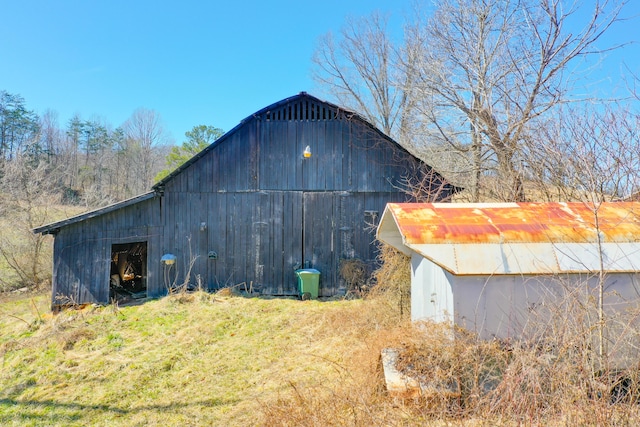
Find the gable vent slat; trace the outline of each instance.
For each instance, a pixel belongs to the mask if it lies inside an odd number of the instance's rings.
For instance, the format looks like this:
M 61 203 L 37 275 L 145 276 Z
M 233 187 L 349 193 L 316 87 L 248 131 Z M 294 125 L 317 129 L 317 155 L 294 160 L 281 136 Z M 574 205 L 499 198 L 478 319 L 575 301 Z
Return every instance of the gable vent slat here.
M 332 120 L 336 119 L 340 116 L 339 113 L 331 108 L 315 102 L 307 100 L 300 100 L 297 102 L 282 106 L 276 110 L 271 110 L 264 112 L 261 116 L 264 121 L 281 121 L 304 120 L 313 121 L 328 120 Z

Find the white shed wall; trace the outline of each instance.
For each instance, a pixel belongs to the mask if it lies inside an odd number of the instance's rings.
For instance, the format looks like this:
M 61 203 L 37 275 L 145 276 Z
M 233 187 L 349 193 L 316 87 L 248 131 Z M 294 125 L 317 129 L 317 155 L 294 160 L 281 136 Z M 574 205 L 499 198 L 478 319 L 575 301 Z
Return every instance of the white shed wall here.
M 424 258 L 420 255 L 414 252 L 411 259 L 412 270 L 411 307 L 412 321 L 427 320 L 438 322 L 453 322 L 454 316 L 454 298 L 451 286 L 452 275 L 437 265 Z
M 483 339 L 518 339 L 560 333 L 591 333 L 596 340 L 598 277 L 577 274 L 558 276 L 455 276 L 428 260 L 414 253 L 412 257 L 412 320 L 448 321 L 477 333 Z M 626 366 L 637 361 L 640 355 L 640 275 L 627 273 L 618 273 L 605 275 L 605 314 L 610 321 L 605 332 L 608 350 L 617 366 Z
M 505 339 L 522 337 L 527 331 L 528 323 L 534 320 L 538 320 L 539 307 L 543 306 L 547 296 L 556 295 L 560 286 L 550 277 L 519 276 L 453 276 L 452 287 L 455 301 L 454 305 L 455 319 L 456 324 L 479 334 L 481 338 L 486 339 L 498 338 Z

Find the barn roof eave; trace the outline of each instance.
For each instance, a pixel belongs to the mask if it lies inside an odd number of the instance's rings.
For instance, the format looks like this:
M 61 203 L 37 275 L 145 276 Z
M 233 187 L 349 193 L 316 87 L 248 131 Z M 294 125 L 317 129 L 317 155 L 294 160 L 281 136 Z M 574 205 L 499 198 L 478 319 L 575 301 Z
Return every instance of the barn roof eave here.
M 69 218 L 32 229 L 33 234 L 57 234 L 61 228 L 65 227 L 78 222 L 97 217 L 102 215 L 152 198 L 156 196 L 156 192 L 150 190 L 149 192 L 100 208 L 77 215 Z

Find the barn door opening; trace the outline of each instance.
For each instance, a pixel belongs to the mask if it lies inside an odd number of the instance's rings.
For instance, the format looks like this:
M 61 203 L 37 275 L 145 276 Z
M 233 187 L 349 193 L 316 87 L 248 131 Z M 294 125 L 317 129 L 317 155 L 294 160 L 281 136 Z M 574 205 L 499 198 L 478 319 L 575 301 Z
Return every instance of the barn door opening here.
M 303 268 L 315 268 L 321 272 L 319 296 L 333 296 L 335 292 L 337 266 L 336 237 L 336 221 L 335 208 L 337 196 L 332 192 L 304 192 L 303 197 L 302 230 L 302 250 Z
M 137 299 L 146 298 L 147 294 L 147 242 L 132 242 L 134 243 L 113 244 L 111 248 L 110 289 L 110 300 L 115 300 L 119 302 L 124 302 Z

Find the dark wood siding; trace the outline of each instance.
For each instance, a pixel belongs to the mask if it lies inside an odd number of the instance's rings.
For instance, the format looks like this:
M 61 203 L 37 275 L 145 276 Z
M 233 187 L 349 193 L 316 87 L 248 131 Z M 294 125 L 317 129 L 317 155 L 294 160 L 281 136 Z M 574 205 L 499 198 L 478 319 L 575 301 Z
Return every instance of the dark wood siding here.
M 417 170 L 431 170 L 358 116 L 304 94 L 271 105 L 252 115 L 155 187 L 160 196 L 142 201 L 61 227 L 55 241 L 54 294 L 66 295 L 75 302 L 105 302 L 108 297 L 108 263 L 112 243 L 148 241 L 148 290 L 150 296 L 163 295 L 167 287 L 160 259 L 166 253 L 176 254 L 177 262 L 170 281 L 182 283 L 192 258 L 191 282 L 212 290 L 241 284 L 273 295 L 293 295 L 297 293 L 296 268 L 315 268 L 321 271 L 320 296 L 329 296 L 339 293 L 344 286 L 338 273 L 341 260 L 356 258 L 372 264 L 377 254 L 372 224 L 383 211 L 386 203 L 407 201 L 407 196 L 399 188 L 403 177 Z M 313 156 L 305 159 L 302 152 L 309 145 Z
M 198 257 L 192 272 L 192 277 L 200 275 L 206 288 L 213 289 L 245 282 L 247 287 L 263 288 L 270 293 L 289 294 L 294 291 L 286 284 L 288 273 L 292 276 L 294 262 L 300 262 L 301 254 L 294 260 L 284 254 L 298 252 L 301 242 L 296 243 L 291 229 L 300 229 L 300 224 L 290 223 L 296 216 L 293 210 L 297 193 L 259 191 L 261 192 L 208 193 L 206 197 L 207 207 L 193 211 L 190 227 L 185 221 L 184 205 L 175 202 L 181 197 L 167 193 L 165 210 L 168 221 L 179 216 L 183 218 L 174 220 L 177 226 L 173 228 L 166 226 L 163 247 L 178 257 L 180 269 L 187 265 L 189 258 L 188 239 L 192 242 L 191 256 Z M 216 259 L 209 259 L 208 252 L 215 252 Z M 196 239 L 199 243 L 197 249 L 193 244 Z M 206 224 L 203 230 L 202 221 Z
M 242 283 L 268 294 L 281 295 L 297 294 L 297 284 L 294 272 L 296 268 L 316 268 L 322 272 L 321 296 L 335 295 L 344 285 L 338 275 L 339 262 L 344 259 L 358 258 L 370 263 L 374 263 L 377 252 L 374 244 L 374 224 L 367 223 L 381 214 L 386 203 L 406 201 L 404 193 L 377 193 L 268 191 L 264 190 L 256 192 L 232 193 L 210 193 L 204 198 L 182 194 L 166 194 L 164 211 L 167 221 L 175 223 L 174 227 L 166 225 L 163 246 L 164 250 L 178 256 L 178 273 L 182 275 L 191 257 L 197 257 L 190 277 L 200 277 L 204 286 L 211 290 Z M 208 252 L 215 252 L 217 259 L 209 259 Z M 197 208 L 205 199 L 207 207 Z M 187 205 L 195 209 L 184 210 Z
M 225 136 L 204 155 L 165 185 L 165 223 L 164 250 L 176 254 L 184 269 L 190 256 L 197 256 L 191 277 L 199 276 L 208 289 L 241 284 L 269 294 L 288 295 L 297 293 L 295 268 L 312 267 L 321 271 L 321 296 L 334 295 L 344 286 L 337 272 L 342 259 L 357 258 L 373 264 L 376 256 L 373 228 L 366 218 L 382 213 L 386 203 L 407 201 L 407 196 L 398 189 L 402 176 L 422 166 L 420 162 L 388 138 L 358 118 L 351 117 L 318 102 L 303 99 L 277 109 L 252 116 L 230 135 Z M 304 159 L 303 152 L 308 145 L 312 150 L 311 158 Z M 218 259 L 209 259 L 208 252 L 214 252 Z M 199 227 L 204 221 L 206 229 Z
M 55 237 L 54 246 L 53 294 L 52 305 L 68 303 L 109 303 L 109 275 L 111 263 L 111 244 L 143 241 L 147 242 L 148 251 L 147 256 L 148 262 L 147 291 L 150 296 L 157 296 L 164 293 L 161 277 L 157 277 L 160 269 L 162 227 L 159 214 L 160 198 L 154 198 L 64 227 Z
M 241 191 L 257 191 L 257 158 L 258 146 L 257 125 L 255 120 L 250 120 L 246 125 L 239 128 L 217 145 L 208 155 L 201 158 L 172 179 L 166 184 L 165 192 L 175 192 L 184 193 L 220 191 L 234 192 Z
M 265 190 L 275 190 L 286 189 L 294 191 L 347 191 L 396 192 L 398 179 L 409 170 L 418 167 L 417 160 L 402 150 L 393 142 L 365 124 L 359 121 L 336 121 L 260 122 L 258 177 L 258 188 Z M 304 159 L 302 153 L 308 145 L 312 152 L 311 158 Z

